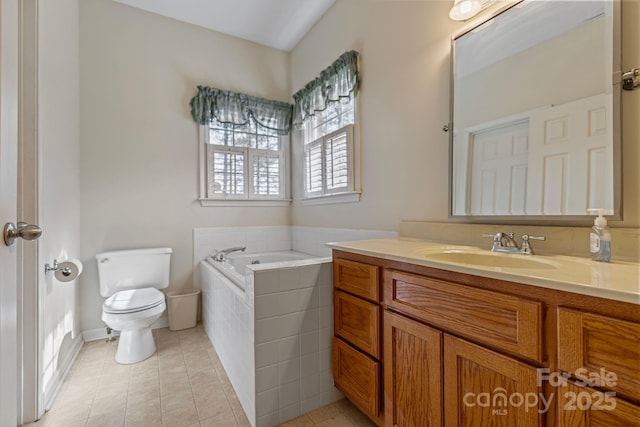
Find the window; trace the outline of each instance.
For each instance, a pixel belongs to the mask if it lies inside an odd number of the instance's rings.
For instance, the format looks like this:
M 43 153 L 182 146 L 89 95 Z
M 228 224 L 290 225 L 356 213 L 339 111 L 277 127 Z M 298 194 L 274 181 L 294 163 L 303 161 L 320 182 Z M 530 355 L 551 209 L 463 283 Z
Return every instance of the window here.
M 303 196 L 307 203 L 327 203 L 359 201 L 360 192 L 359 187 L 358 139 L 356 131 L 357 111 L 357 95 L 359 86 L 358 55 L 357 51 L 348 51 L 342 55 L 314 79 L 293 95 L 294 103 L 293 124 L 302 129 L 302 145 L 304 192 Z
M 355 116 L 354 99 L 350 99 L 347 103 L 334 103 L 331 107 L 308 118 L 303 124 L 304 154 L 304 194 L 306 198 L 316 197 L 354 191 L 354 126 Z
M 266 99 L 206 86 L 198 86 L 196 95 L 190 100 L 191 114 L 201 131 L 200 158 L 200 201 L 202 206 L 237 205 L 249 206 L 255 205 L 285 206 L 290 204 L 288 185 L 289 142 L 293 105 L 283 102 Z
M 275 131 L 260 126 L 252 119 L 245 125 L 226 124 L 214 119 L 204 125 L 206 146 L 204 174 L 206 178 L 206 190 L 205 199 L 242 200 L 287 200 L 286 175 L 286 166 L 288 138 L 280 135 Z

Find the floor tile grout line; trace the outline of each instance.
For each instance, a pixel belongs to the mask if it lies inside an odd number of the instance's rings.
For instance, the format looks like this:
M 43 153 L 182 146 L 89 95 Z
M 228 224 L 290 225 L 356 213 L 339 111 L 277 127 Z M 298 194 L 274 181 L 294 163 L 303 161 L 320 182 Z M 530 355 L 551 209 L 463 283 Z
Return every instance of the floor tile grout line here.
M 200 411 L 196 402 L 195 397 L 193 391 L 193 387 L 191 377 L 189 373 L 185 356 L 184 349 L 182 345 L 182 337 L 178 332 L 178 337 L 180 345 L 180 348 L 184 363 L 186 372 L 187 378 L 189 382 L 189 389 L 191 393 L 192 399 L 195 408 L 197 419 L 198 417 L 198 425 L 201 419 L 200 416 Z

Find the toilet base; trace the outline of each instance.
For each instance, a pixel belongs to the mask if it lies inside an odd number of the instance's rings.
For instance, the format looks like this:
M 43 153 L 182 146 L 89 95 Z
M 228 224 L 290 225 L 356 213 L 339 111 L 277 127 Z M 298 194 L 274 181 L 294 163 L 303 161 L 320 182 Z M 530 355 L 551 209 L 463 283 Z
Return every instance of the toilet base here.
M 124 330 L 120 332 L 119 340 L 115 358 L 116 362 L 123 364 L 131 364 L 139 362 L 146 359 L 155 353 L 156 347 L 150 326 L 145 328 L 130 330 Z

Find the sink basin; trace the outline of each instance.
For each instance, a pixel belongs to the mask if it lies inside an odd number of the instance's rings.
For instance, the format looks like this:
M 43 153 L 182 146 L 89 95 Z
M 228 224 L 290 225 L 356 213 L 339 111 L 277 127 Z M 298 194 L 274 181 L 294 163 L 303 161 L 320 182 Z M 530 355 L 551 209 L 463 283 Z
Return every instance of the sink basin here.
M 471 252 L 447 251 L 445 252 L 438 252 L 424 255 L 426 259 L 441 262 L 461 264 L 477 266 L 522 269 L 555 269 L 558 267 L 549 261 L 524 255 L 514 254 L 504 254 Z

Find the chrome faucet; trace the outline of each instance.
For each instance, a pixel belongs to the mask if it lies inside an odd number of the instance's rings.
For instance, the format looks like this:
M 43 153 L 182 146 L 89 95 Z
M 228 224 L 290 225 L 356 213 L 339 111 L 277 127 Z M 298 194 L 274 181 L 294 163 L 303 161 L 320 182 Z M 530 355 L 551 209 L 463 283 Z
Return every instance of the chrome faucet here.
M 490 252 L 496 252 L 529 255 L 533 255 L 534 253 L 529 241 L 532 240 L 546 240 L 545 236 L 533 236 L 526 234 L 522 235 L 522 244 L 520 247 L 515 240 L 513 232 L 506 233 L 502 232 L 500 232 L 493 234 L 483 234 L 483 237 L 489 237 L 493 238 L 493 244 Z
M 240 251 L 243 252 L 246 250 L 246 246 L 238 246 L 220 250 L 214 250 L 214 251 L 211 256 L 212 256 L 215 261 L 222 262 L 226 261 L 226 257 L 231 253 Z

